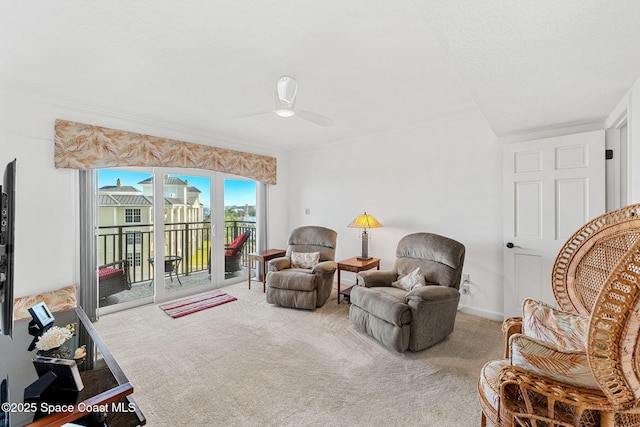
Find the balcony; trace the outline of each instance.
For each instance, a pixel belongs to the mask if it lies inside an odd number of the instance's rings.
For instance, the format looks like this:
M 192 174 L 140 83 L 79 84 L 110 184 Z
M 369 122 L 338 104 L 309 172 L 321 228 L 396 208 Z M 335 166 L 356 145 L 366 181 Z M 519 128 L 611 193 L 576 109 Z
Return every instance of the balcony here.
M 133 224 L 131 225 L 103 226 L 98 227 L 97 244 L 98 259 L 96 264 L 103 265 L 119 260 L 126 259 L 130 262 L 130 277 L 132 284 L 148 283 L 153 280 L 153 269 L 152 264 L 149 260 L 154 258 L 154 224 Z M 164 229 L 164 248 L 163 253 L 164 257 L 179 256 L 182 260 L 176 265 L 177 269 L 176 274 L 183 278 L 199 273 L 209 273 L 209 251 L 216 251 L 211 246 L 211 224 L 208 220 L 203 222 L 190 222 L 166 223 Z M 224 232 L 224 240 L 225 246 L 231 243 L 239 235 L 246 232 L 249 236 L 242 251 L 241 266 L 246 269 L 249 265 L 248 260 L 248 254 L 256 251 L 256 222 L 234 220 L 225 221 Z

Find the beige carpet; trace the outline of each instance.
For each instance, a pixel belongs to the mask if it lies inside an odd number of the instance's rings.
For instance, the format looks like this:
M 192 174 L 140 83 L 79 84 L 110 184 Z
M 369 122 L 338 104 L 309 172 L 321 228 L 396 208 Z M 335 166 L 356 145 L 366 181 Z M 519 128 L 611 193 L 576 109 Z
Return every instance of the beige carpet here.
M 349 304 L 336 304 L 335 291 L 325 306 L 313 312 L 278 307 L 267 304 L 259 283 L 248 290 L 246 282 L 221 288 L 239 300 L 173 320 L 155 304 L 103 316 L 95 325 L 135 388 L 135 398 L 151 426 L 457 426 L 479 426 L 480 412 L 476 387 L 479 371 L 486 361 L 499 357 L 502 351 L 502 336 L 499 323 L 461 313 L 457 317 L 455 330 L 444 342 L 422 352 L 400 354 L 385 348 L 353 328 L 348 317 Z

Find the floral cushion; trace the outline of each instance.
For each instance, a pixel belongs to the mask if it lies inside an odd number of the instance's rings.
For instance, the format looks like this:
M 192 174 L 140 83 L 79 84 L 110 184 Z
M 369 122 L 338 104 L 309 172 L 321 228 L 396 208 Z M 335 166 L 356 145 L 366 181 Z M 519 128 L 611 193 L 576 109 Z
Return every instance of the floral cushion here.
M 27 310 L 40 302 L 44 302 L 51 311 L 51 312 L 55 312 L 69 309 L 77 306 L 76 289 L 76 285 L 72 285 L 57 290 L 29 296 L 19 297 L 14 300 L 14 320 L 32 317 Z
M 406 275 L 402 275 L 397 281 L 392 282 L 391 286 L 402 289 L 406 291 L 410 291 L 414 289 L 419 287 L 426 286 L 425 278 L 421 271 L 419 267 L 410 273 Z
M 586 344 L 589 321 L 589 317 L 561 311 L 539 301 L 531 299 L 525 299 L 523 303 L 523 311 L 522 334 L 517 334 L 511 337 L 510 344 L 511 363 L 516 366 L 563 383 L 594 389 L 600 389 L 589 366 L 586 351 Z
M 319 252 L 304 253 L 302 252 L 291 252 L 291 263 L 292 267 L 296 268 L 311 269 L 319 263 Z
M 543 376 L 548 377 L 560 382 L 586 388 L 600 389 L 596 380 L 589 366 L 586 351 L 568 350 L 555 344 L 534 339 L 522 334 L 514 334 L 510 340 L 510 346 L 511 364 Z
M 585 351 L 589 321 L 589 317 L 560 311 L 544 303 L 530 299 L 525 299 L 523 303 L 523 316 L 522 331 L 523 335 L 542 341 L 547 342 L 567 351 Z

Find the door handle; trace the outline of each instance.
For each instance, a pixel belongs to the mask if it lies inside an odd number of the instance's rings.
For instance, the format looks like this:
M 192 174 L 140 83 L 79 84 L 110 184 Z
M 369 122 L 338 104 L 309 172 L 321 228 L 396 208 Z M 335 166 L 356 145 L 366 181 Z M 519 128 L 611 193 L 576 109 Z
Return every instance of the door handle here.
M 522 248 L 519 246 L 515 245 L 511 242 L 507 242 L 509 243 L 506 243 L 506 247 L 510 249 L 515 248 Z

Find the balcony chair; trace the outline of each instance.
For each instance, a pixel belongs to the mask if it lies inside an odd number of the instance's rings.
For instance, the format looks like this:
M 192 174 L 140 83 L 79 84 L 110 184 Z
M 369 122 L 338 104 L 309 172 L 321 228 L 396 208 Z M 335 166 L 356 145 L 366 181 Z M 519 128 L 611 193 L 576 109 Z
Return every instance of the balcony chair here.
M 385 346 L 399 352 L 407 350 L 418 351 L 429 347 L 443 340 L 453 331 L 460 296 L 459 289 L 465 254 L 465 247 L 460 242 L 436 234 L 420 232 L 404 236 L 397 245 L 396 258 L 392 270 L 372 270 L 360 272 L 358 276 L 358 285 L 352 288 L 350 296 L 351 305 L 349 315 L 351 322 L 361 331 L 376 339 Z
M 231 244 L 225 247 L 225 273 L 231 273 L 242 270 L 242 251 L 244 250 L 244 246 L 249 237 L 248 233 L 242 233 L 237 236 Z M 208 273 L 211 274 L 211 248 L 209 248 L 207 261 L 208 269 Z
M 129 271 L 130 263 L 127 259 L 123 259 L 106 264 L 98 267 L 98 286 L 99 300 L 104 300 L 109 296 L 122 291 L 131 289 L 131 283 Z
M 270 260 L 266 277 L 266 302 L 280 306 L 312 310 L 323 305 L 330 296 L 333 286 L 333 279 L 337 266 L 335 259 L 335 253 L 337 234 L 334 230 L 317 226 L 303 226 L 293 230 L 289 237 L 285 256 Z
M 530 299 L 524 299 L 521 316 L 506 319 L 502 326 L 505 336 L 505 358 L 489 362 L 482 368 L 478 385 L 482 415 L 481 426 L 640 426 L 640 205 L 633 205 L 597 217 L 578 230 L 562 247 L 552 268 L 551 283 L 558 308 Z
M 236 237 L 232 243 L 225 248 L 225 273 L 230 273 L 242 270 L 242 252 L 245 244 L 248 238 L 248 233 L 242 233 Z

